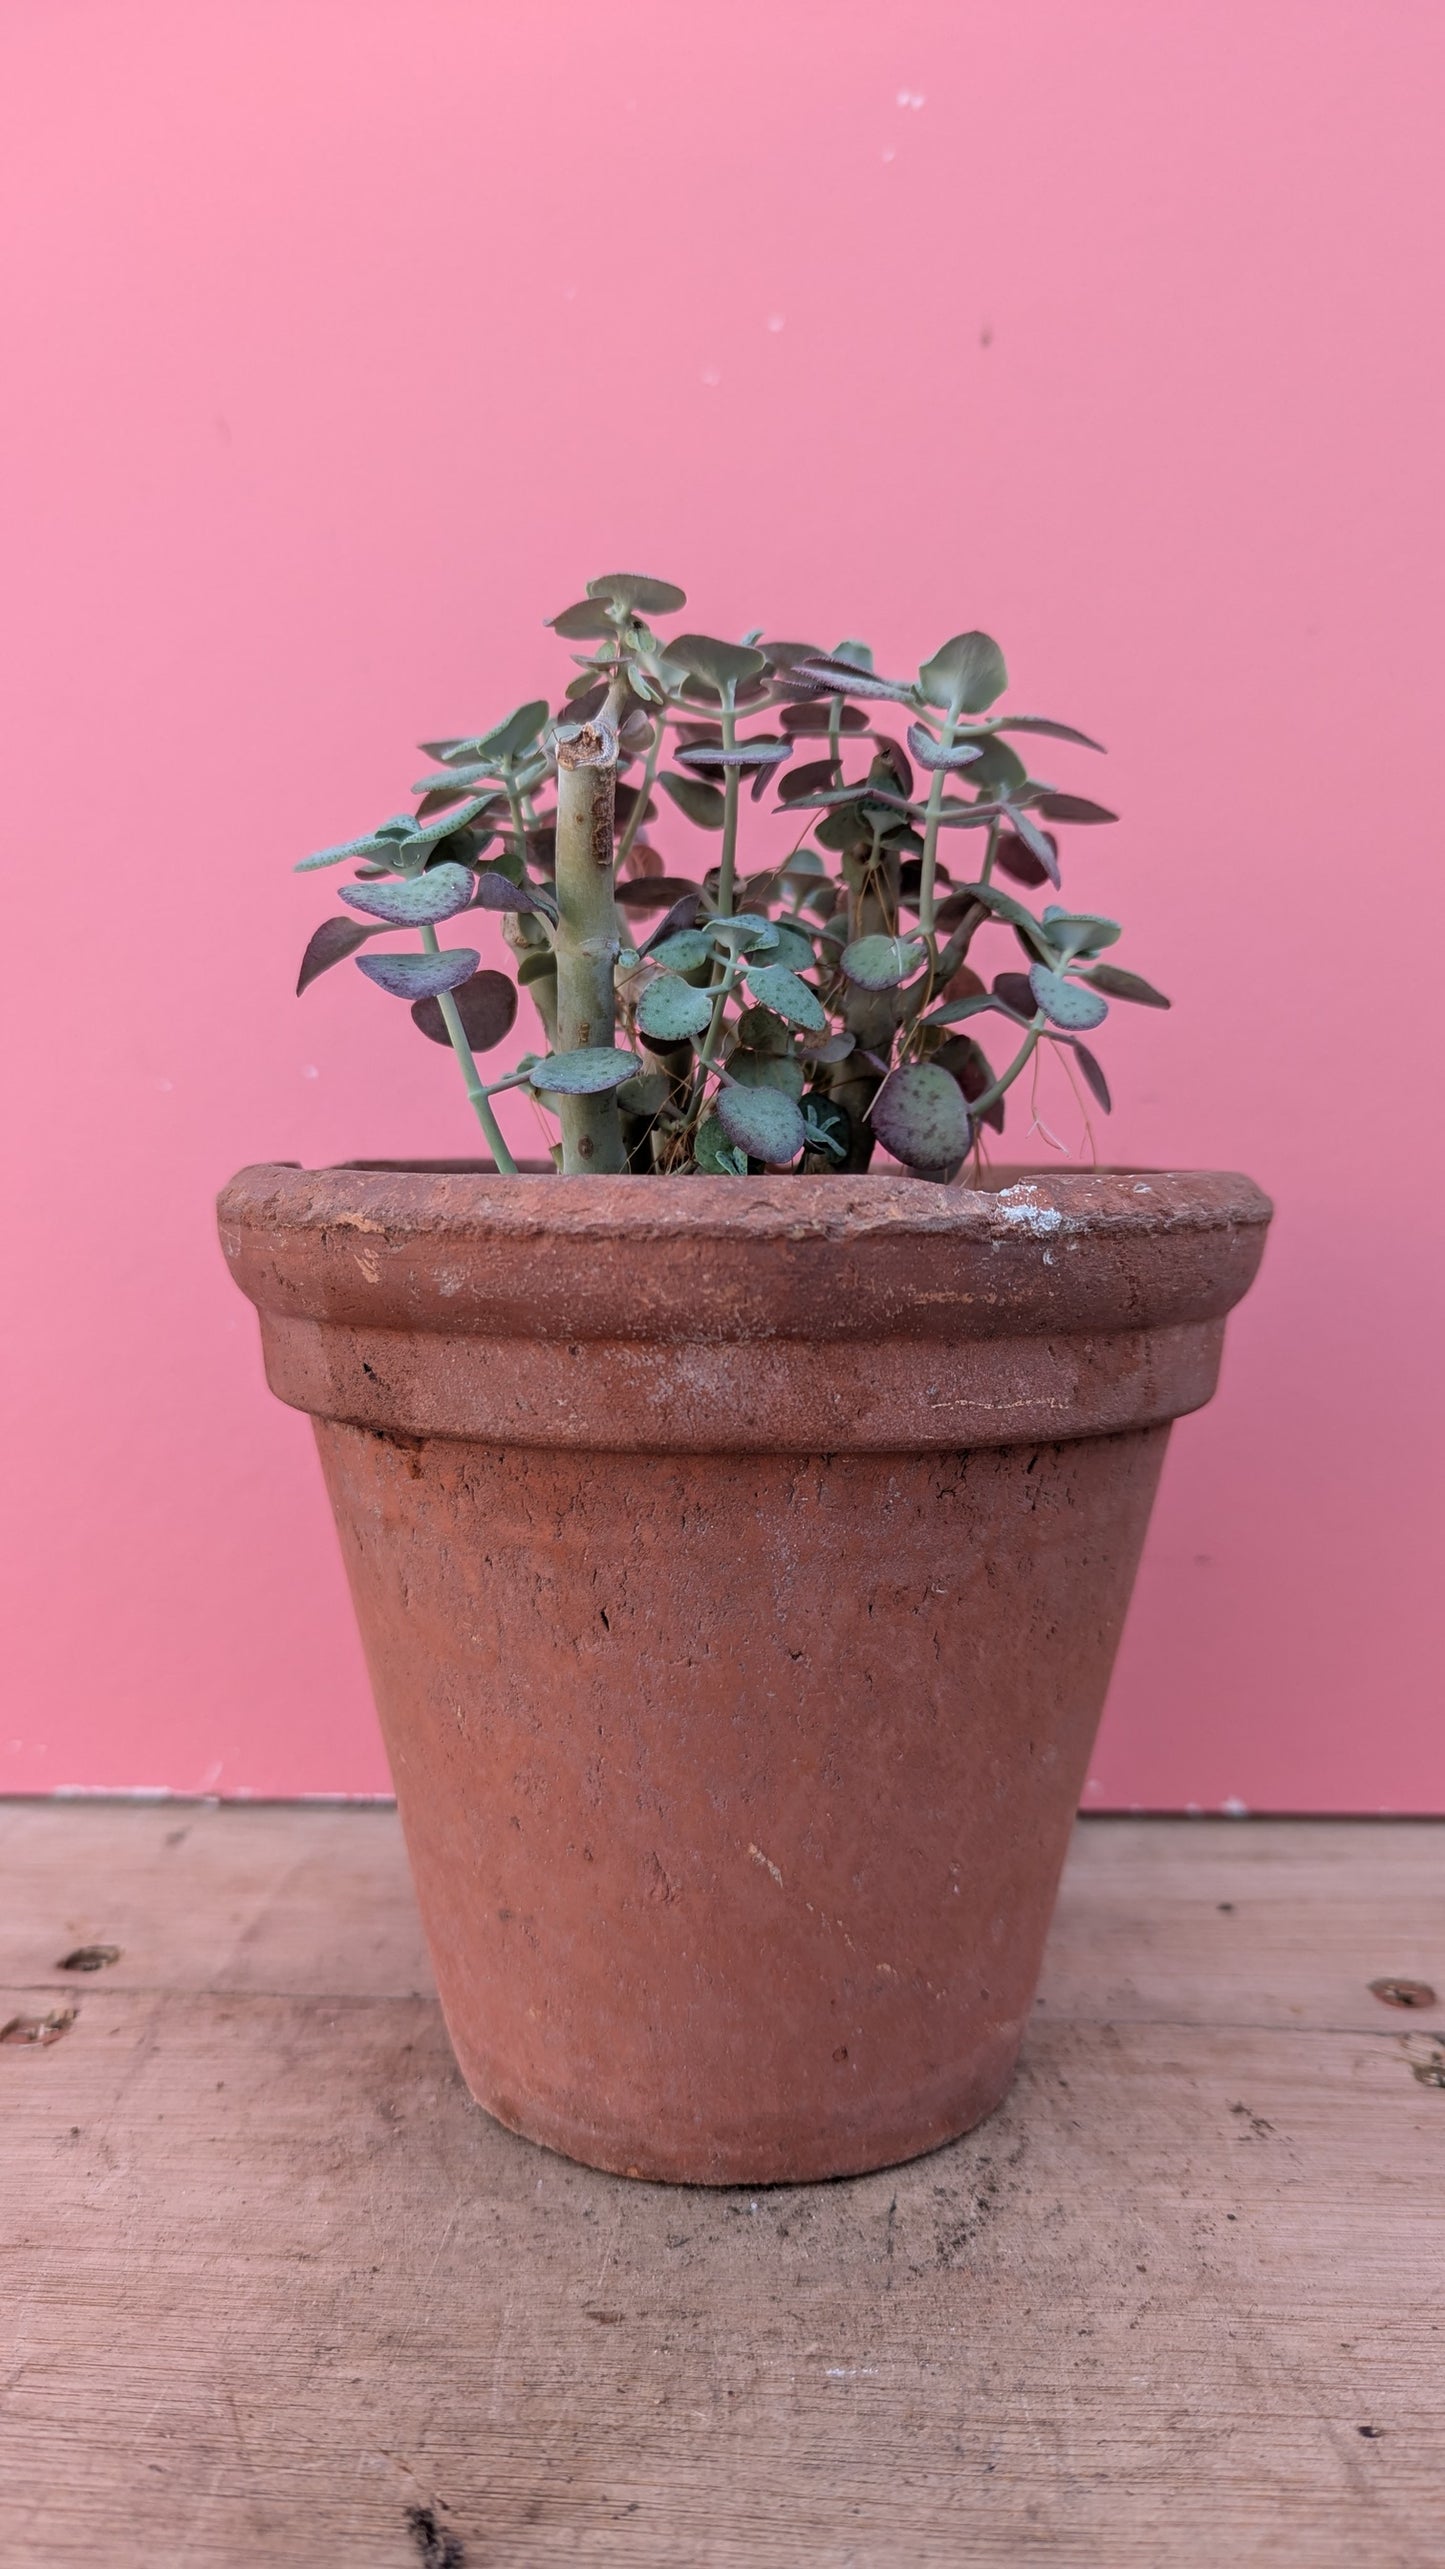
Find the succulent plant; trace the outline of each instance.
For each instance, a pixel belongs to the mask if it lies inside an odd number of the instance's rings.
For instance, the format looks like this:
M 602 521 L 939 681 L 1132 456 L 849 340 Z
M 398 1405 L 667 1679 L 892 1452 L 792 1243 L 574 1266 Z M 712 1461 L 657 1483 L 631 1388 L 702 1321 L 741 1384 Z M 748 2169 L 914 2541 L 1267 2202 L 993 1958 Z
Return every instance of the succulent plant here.
M 516 1171 L 490 1100 L 525 1084 L 558 1122 L 554 1160 L 566 1174 L 865 1170 L 878 1144 L 917 1176 L 948 1181 L 1004 1122 L 1007 1093 L 1047 1046 L 1060 1051 L 1107 1113 L 1106 1077 L 1086 1042 L 1115 1001 L 1168 1007 L 1149 981 L 1102 958 L 1122 934 L 1115 920 L 1053 900 L 1037 912 L 1008 885 L 1061 892 L 1058 829 L 1113 821 L 1105 806 L 1031 775 L 1023 753 L 1035 738 L 1098 751 L 1087 734 L 1046 717 L 995 711 L 1008 679 L 999 645 L 976 630 L 952 637 L 907 681 L 880 676 L 867 646 L 850 638 L 835 647 L 655 631 L 687 605 L 671 583 L 621 573 L 590 582 L 586 597 L 549 621 L 559 637 L 589 645 L 556 711 L 539 698 L 480 735 L 421 744 L 433 767 L 413 788 L 417 810 L 301 861 L 299 871 L 350 863 L 356 876 L 305 948 L 297 991 L 348 957 L 381 990 L 406 1000 L 422 1035 L 451 1047 L 497 1169 Z M 800 824 L 792 850 L 745 875 L 738 849 L 744 788 Z M 437 929 L 479 910 L 500 912 L 517 977 L 483 967 L 474 945 L 441 945 Z M 476 1064 L 512 1032 L 519 985 L 532 996 L 549 1048 L 491 1079 Z M 661 818 L 702 834 L 699 861 L 673 869 L 645 831 Z M 1021 952 L 986 985 L 971 958 L 977 937 L 1000 930 Z M 1010 1055 L 997 1071 L 971 1021 L 998 1018 Z M 410 933 L 415 943 L 371 952 L 372 939 Z

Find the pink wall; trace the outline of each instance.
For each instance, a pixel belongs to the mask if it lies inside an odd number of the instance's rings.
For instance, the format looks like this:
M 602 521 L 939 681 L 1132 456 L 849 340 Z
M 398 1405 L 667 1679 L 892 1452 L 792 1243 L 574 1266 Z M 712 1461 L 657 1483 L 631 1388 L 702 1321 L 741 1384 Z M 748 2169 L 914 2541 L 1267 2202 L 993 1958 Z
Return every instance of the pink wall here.
M 212 1243 L 210 1197 L 238 1162 L 471 1148 L 449 1062 L 349 970 L 292 999 L 296 952 L 325 902 L 288 862 L 403 800 L 419 736 L 489 720 L 556 668 L 538 619 L 619 562 L 684 581 L 703 624 L 864 634 L 897 666 L 973 621 L 1001 635 L 1023 700 L 1103 733 L 1124 827 L 1075 842 L 1071 887 L 1128 918 L 1127 955 L 1176 994 L 1175 1015 L 1112 1020 L 1113 1156 L 1246 1167 L 1279 1196 L 1277 1236 L 1212 1412 L 1180 1429 L 1096 1768 L 1093 1803 L 1416 1810 L 1445 1807 L 1439 1700 L 1439 1081 L 1430 995 L 1412 995 L 1407 956 L 1437 942 L 1443 15 L 1435 0 L 732 0 L 727 8 L 462 0 L 58 0 L 3 14 L 7 580 L 6 1182 L 4 1783 L 289 1792 L 386 1788 L 307 1427 L 264 1396 L 253 1328 Z

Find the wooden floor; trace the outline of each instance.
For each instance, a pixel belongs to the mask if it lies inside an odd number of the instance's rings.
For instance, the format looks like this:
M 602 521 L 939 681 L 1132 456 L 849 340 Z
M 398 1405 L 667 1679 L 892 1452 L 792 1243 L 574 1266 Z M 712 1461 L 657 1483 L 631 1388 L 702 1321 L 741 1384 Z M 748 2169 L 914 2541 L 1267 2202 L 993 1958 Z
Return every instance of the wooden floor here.
M 1386 1976 L 1445 1985 L 1445 1826 L 1089 1820 L 1079 1830 L 1024 2069 L 1008 2106 L 969 2140 L 904 2170 L 809 2190 L 708 2194 L 626 2184 L 569 2166 L 492 2126 L 461 2090 L 432 1997 L 393 1814 L 382 1809 L 0 1804 L 0 2020 L 53 2018 L 50 2040 L 0 2042 L 0 2562 L 10 2567 L 501 2569 L 576 2562 L 654 2569 L 903 2569 L 1045 2562 L 1073 2569 L 1439 2569 L 1445 2533 L 1445 2008 L 1393 2009 L 1368 1987 Z M 57 1967 L 80 1944 L 120 1948 L 90 1974 Z

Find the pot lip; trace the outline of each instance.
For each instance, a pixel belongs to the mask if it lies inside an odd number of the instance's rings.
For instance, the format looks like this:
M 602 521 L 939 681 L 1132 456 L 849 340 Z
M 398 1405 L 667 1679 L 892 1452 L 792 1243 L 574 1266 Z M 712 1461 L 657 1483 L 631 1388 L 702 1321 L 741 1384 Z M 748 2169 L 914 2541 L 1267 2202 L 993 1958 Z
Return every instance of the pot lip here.
M 628 1235 L 652 1238 L 857 1239 L 883 1234 L 1017 1239 L 1056 1234 L 1148 1233 L 1264 1227 L 1274 1213 L 1271 1200 L 1250 1177 L 1235 1171 L 1126 1166 L 1070 1168 L 999 1165 L 983 1188 L 943 1185 L 898 1172 L 756 1177 L 619 1175 L 563 1177 L 539 1164 L 502 1177 L 485 1161 L 406 1159 L 345 1161 L 309 1170 L 297 1162 L 256 1163 L 238 1172 L 218 1199 L 221 1224 L 294 1232 L 352 1224 L 399 1234 L 447 1233 L 451 1238 Z M 527 1181 L 546 1176 L 545 1190 Z

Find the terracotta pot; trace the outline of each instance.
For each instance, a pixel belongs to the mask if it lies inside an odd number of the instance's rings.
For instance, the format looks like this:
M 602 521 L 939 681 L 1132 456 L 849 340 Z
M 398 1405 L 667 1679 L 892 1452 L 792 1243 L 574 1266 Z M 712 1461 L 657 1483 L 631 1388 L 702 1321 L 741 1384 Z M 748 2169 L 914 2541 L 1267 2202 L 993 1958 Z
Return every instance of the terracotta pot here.
M 1226 1315 L 1257 1272 L 1270 1205 L 1249 1180 L 1225 1174 L 1044 1174 L 985 1193 L 891 1176 L 755 1179 L 535 1178 L 378 1168 L 245 1170 L 220 1201 L 231 1272 L 259 1309 L 271 1388 L 313 1417 L 371 1670 L 443 2008 L 471 2092 L 505 2125 L 596 2167 L 657 2179 L 748 2186 L 858 2173 L 931 2149 L 986 2116 L 1008 2087 L 1171 1422 L 1212 1394 Z

